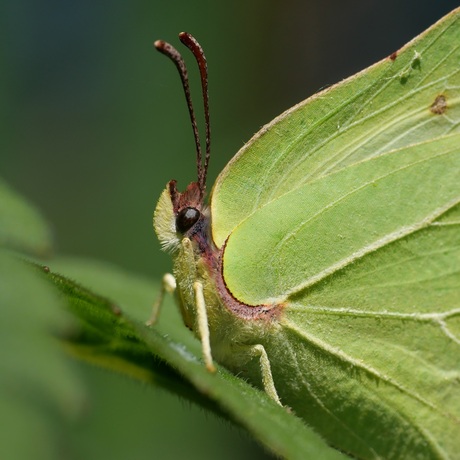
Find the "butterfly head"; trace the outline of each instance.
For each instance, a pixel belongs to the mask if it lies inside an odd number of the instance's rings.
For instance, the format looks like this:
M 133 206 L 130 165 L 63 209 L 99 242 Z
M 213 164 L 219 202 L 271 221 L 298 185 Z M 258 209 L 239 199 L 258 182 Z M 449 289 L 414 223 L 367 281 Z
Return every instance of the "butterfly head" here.
M 204 227 L 206 219 L 203 202 L 206 188 L 206 179 L 210 155 L 210 134 L 207 63 L 203 50 L 195 38 L 190 34 L 183 32 L 179 34 L 180 41 L 193 53 L 199 68 L 201 80 L 206 133 L 205 138 L 205 152 L 203 160 L 202 148 L 191 98 L 187 70 L 184 60 L 179 52 L 169 43 L 159 40 L 154 43 L 156 49 L 167 56 L 175 65 L 180 75 L 188 107 L 195 140 L 196 151 L 197 181 L 190 183 L 184 192 L 179 192 L 176 187 L 176 181 L 172 180 L 168 183 L 159 200 L 154 215 L 154 227 L 163 249 L 172 251 L 177 250 L 183 237 L 190 237 Z
M 178 248 L 183 237 L 189 237 L 199 229 L 205 217 L 205 211 L 203 203 L 204 192 L 198 182 L 191 182 L 183 193 L 179 192 L 176 187 L 176 181 L 171 180 L 161 195 L 154 213 L 154 227 L 163 250 L 175 252 Z

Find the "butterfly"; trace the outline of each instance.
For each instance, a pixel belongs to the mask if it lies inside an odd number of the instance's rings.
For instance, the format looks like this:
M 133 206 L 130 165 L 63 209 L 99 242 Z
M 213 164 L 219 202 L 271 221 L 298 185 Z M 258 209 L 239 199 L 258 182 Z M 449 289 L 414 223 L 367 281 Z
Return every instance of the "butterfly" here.
M 204 362 L 210 373 L 215 370 L 214 359 L 267 392 L 275 402 L 288 407 L 322 435 L 331 445 L 357 458 L 455 458 L 460 446 L 460 11 L 456 9 L 390 57 L 292 107 L 263 128 L 234 156 L 218 177 L 207 200 L 206 177 L 211 153 L 207 65 L 203 50 L 193 35 L 182 33 L 178 37 L 193 53 L 200 69 L 206 131 L 203 150 L 191 101 L 186 65 L 180 53 L 169 43 L 157 41 L 154 46 L 173 61 L 179 71 L 189 108 L 197 152 L 197 179 L 180 192 L 174 180 L 169 181 L 160 197 L 154 215 L 154 227 L 163 248 L 173 255 L 173 274 L 164 275 L 164 290 L 174 292 L 185 324 L 201 340 Z M 158 316 L 160 297 L 150 322 Z

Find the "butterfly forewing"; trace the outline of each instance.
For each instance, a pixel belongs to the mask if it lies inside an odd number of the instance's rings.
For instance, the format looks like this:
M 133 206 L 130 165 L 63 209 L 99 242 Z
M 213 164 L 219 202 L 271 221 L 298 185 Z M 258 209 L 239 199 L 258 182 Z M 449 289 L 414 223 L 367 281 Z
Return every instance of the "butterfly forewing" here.
M 222 172 L 215 184 L 212 197 L 213 237 L 216 244 L 220 247 L 235 227 L 258 208 L 307 182 L 368 158 L 417 143 L 451 134 L 460 131 L 460 29 L 458 25 L 458 10 L 448 16 L 388 58 L 352 77 L 312 97 L 290 109 L 261 130 L 238 153 Z

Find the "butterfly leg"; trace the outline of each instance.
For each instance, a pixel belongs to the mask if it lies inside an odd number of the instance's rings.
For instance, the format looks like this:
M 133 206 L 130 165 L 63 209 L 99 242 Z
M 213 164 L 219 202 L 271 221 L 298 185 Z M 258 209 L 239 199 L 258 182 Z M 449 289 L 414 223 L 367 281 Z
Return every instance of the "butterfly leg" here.
M 282 404 L 277 393 L 272 374 L 271 370 L 270 361 L 266 351 L 263 345 L 258 344 L 251 347 L 251 355 L 259 359 L 262 377 L 262 381 L 264 388 L 265 392 L 276 402 L 280 405 Z
M 153 305 L 151 314 L 149 319 L 146 323 L 147 327 L 153 325 L 156 321 L 159 315 L 160 309 L 163 302 L 164 296 L 166 292 L 172 294 L 176 289 L 176 281 L 173 275 L 167 272 L 162 279 L 162 286 L 159 294 L 156 300 Z
M 206 367 L 209 372 L 215 372 L 216 370 L 212 360 L 210 341 L 209 326 L 207 316 L 206 305 L 203 290 L 203 286 L 201 282 L 195 281 L 193 285 L 195 296 L 196 312 L 197 316 L 198 330 L 202 346 L 202 351 L 204 360 Z

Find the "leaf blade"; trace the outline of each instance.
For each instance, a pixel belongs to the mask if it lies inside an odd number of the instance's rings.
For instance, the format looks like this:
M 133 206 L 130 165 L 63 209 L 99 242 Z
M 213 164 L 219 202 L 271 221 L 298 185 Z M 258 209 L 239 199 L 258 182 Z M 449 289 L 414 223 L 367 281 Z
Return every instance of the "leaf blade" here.
M 78 413 L 83 400 L 83 392 L 74 370 L 50 333 L 50 330 L 65 327 L 68 323 L 68 319 L 54 291 L 41 276 L 37 270 L 0 249 L 0 418 L 2 429 L 2 441 L 0 445 L 0 458 L 15 458 L 20 459 L 41 458 L 60 459 L 60 428 Z M 23 442 L 25 438 L 31 442 Z
M 266 394 L 256 389 L 218 365 L 218 374 L 210 374 L 201 363 L 201 348 L 198 341 L 180 324 L 179 329 L 175 323 L 177 316 L 169 317 L 167 310 L 177 308 L 169 297 L 165 299 L 166 316 L 162 316 L 158 327 L 147 329 L 141 320 L 148 317 L 148 308 L 145 309 L 146 317 L 137 302 L 145 303 L 145 307 L 151 299 L 152 287 L 152 283 L 111 266 L 90 261 L 68 259 L 57 262 L 55 266 L 74 277 L 79 274 L 92 284 L 92 288 L 113 299 L 123 311 L 119 320 L 134 330 L 141 344 L 182 374 L 193 386 L 195 394 L 191 391 L 186 392 L 182 386 L 174 384 L 173 380 L 166 382 L 170 389 L 220 414 L 224 413 L 229 418 L 245 428 L 269 449 L 287 458 L 299 459 L 319 457 L 332 460 L 349 458 L 325 444 L 322 439 L 299 419 L 274 403 Z M 92 308 L 85 310 L 82 317 L 87 317 L 97 325 L 100 321 L 100 315 L 97 311 L 97 303 Z M 115 367 L 114 371 L 123 371 L 123 367 Z M 137 291 L 137 296 L 132 296 L 133 288 Z M 80 355 L 80 359 L 87 359 L 85 355 Z M 110 362 L 106 361 L 106 367 L 110 367 Z M 155 372 L 155 368 L 150 368 L 150 372 Z M 101 332 L 105 333 L 105 326 Z
M 42 257 L 46 255 L 51 251 L 52 245 L 52 239 L 50 230 L 47 224 L 43 218 L 35 208 L 7 186 L 7 184 L 0 180 L 0 246 L 37 256 Z

